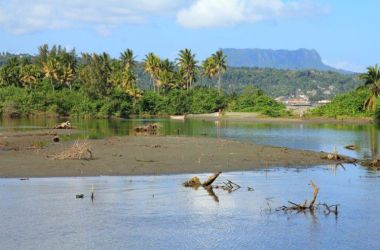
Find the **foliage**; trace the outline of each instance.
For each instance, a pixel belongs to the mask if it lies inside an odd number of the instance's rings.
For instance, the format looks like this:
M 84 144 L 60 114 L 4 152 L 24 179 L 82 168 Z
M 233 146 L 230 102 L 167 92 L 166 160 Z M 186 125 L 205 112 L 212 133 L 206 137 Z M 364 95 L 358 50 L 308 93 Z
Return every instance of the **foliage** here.
M 277 117 L 286 114 L 285 106 L 277 102 L 263 93 L 261 90 L 256 89 L 252 87 L 246 87 L 242 95 L 236 97 L 231 103 L 230 108 L 232 111 L 245 112 L 258 112 L 268 116 Z
M 364 106 L 367 110 L 374 111 L 376 110 L 377 103 L 377 99 L 380 95 L 380 70 L 378 65 L 377 64 L 373 67 L 367 67 L 367 73 L 362 74 L 361 73 L 360 78 L 365 81 L 364 83 L 364 87 L 366 87 L 370 89 L 370 94 L 364 103 Z
M 357 90 L 336 96 L 330 103 L 316 108 L 311 111 L 312 116 L 313 115 L 330 117 L 349 116 L 353 117 L 358 116 L 368 116 L 372 114 L 366 110 L 363 104 L 370 94 L 370 91 L 367 89 L 359 89 Z
M 107 53 L 93 54 L 84 53 L 79 56 L 74 50 L 67 51 L 64 47 L 43 45 L 39 47 L 37 56 L 16 56 L 9 54 L 0 54 L 0 113 L 15 113 L 26 116 L 41 113 L 64 116 L 70 115 L 83 116 L 108 117 L 112 116 L 126 117 L 132 114 L 148 114 L 152 115 L 198 113 L 208 113 L 228 108 L 234 111 L 258 112 L 270 116 L 278 116 L 286 114 L 284 106 L 263 93 L 270 93 L 270 96 L 289 95 L 299 88 L 306 90 L 311 89 L 323 90 L 327 88 L 336 93 L 359 86 L 361 82 L 353 76 L 343 75 L 331 72 L 320 72 L 311 70 L 297 71 L 250 68 L 227 68 L 226 57 L 221 50 L 214 53 L 199 66 L 194 53 L 189 49 L 180 50 L 176 63 L 167 59 L 163 59 L 152 53 L 147 54 L 143 62 L 137 62 L 132 50 L 128 49 L 121 53 L 120 58 L 111 58 Z M 255 86 L 255 88 L 247 88 L 243 95 L 238 94 L 247 86 Z

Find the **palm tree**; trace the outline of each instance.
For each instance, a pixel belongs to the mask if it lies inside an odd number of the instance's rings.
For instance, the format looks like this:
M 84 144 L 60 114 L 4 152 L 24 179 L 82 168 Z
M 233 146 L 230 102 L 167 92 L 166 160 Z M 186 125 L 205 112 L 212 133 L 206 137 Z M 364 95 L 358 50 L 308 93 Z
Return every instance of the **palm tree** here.
M 39 73 L 36 65 L 32 64 L 27 64 L 21 68 L 21 80 L 24 84 L 25 85 L 29 86 L 29 89 L 32 89 L 32 85 L 36 84 Z
M 133 51 L 131 49 L 127 49 L 127 50 L 121 53 L 120 58 L 122 62 L 124 67 L 127 69 L 134 69 L 137 63 L 135 59 L 136 57 L 134 55 Z
M 72 83 L 73 81 L 75 76 L 73 70 L 70 66 L 63 66 L 61 70 L 61 72 L 59 77 L 60 82 L 68 87 L 69 87 L 70 91 L 72 90 Z
M 360 78 L 361 79 L 365 81 L 364 86 L 367 87 L 371 90 L 371 94 L 366 100 L 364 104 L 364 108 L 368 110 L 373 111 L 376 109 L 376 103 L 377 99 L 380 95 L 380 72 L 379 65 L 376 64 L 374 67 L 367 67 L 367 73 L 364 73 L 359 76 Z
M 135 88 L 136 82 L 136 78 L 132 70 L 124 70 L 122 73 L 121 86 L 123 90 L 127 93 L 128 93 L 133 89 Z
M 160 90 L 163 86 L 163 88 L 168 89 L 176 88 L 178 85 L 178 74 L 175 70 L 175 64 L 167 59 L 165 59 L 160 62 L 159 68 L 157 73 L 156 86 L 157 84 L 158 93 L 160 93 Z
M 45 77 L 49 79 L 54 93 L 55 90 L 54 81 L 58 80 L 58 73 L 57 75 L 58 67 L 58 61 L 53 57 L 48 57 L 46 62 L 43 62 L 43 67 L 42 69 L 45 76 Z
M 153 53 L 148 53 L 145 58 L 144 61 L 144 71 L 150 75 L 152 86 L 153 84 L 154 90 L 155 92 L 156 90 L 156 82 L 158 73 L 160 66 L 160 62 L 161 62 L 160 58 Z
M 196 80 L 196 73 L 197 67 L 196 69 L 197 62 L 195 59 L 195 54 L 192 53 L 190 49 L 184 49 L 179 52 L 179 54 L 178 63 L 181 74 L 182 75 L 186 85 L 187 90 L 188 89 L 192 87 L 192 83 Z
M 217 84 L 219 95 L 221 92 L 221 80 L 222 74 L 226 71 L 227 67 L 226 57 L 223 52 L 222 50 L 218 50 L 216 53 L 212 54 L 213 61 L 214 65 L 213 64 L 214 68 L 213 69 L 218 78 Z
M 215 72 L 214 70 L 215 68 L 214 63 L 214 59 L 211 57 L 209 57 L 205 59 L 202 64 L 202 69 L 203 75 L 208 77 L 210 79 L 214 77 L 215 76 Z M 209 83 L 209 87 L 210 89 L 210 85 Z

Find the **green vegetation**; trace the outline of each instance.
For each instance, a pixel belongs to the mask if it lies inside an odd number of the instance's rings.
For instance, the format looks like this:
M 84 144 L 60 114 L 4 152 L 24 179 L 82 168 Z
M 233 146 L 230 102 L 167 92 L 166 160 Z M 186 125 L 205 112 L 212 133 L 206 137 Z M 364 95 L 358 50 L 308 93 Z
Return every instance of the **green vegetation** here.
M 373 67 L 368 67 L 367 69 L 367 73 L 361 74 L 359 77 L 365 81 L 364 86 L 364 88 L 369 88 L 370 90 L 370 94 L 366 100 L 364 104 L 364 106 L 367 110 L 374 111 L 376 110 L 377 106 L 377 100 L 380 95 L 380 70 L 378 65 L 377 64 Z
M 361 79 L 365 80 L 364 85 L 360 87 L 356 90 L 345 94 L 339 95 L 334 98 L 331 103 L 317 108 L 312 110 L 311 114 L 314 115 L 332 117 L 346 116 L 353 117 L 367 117 L 375 115 L 375 119 L 380 122 L 380 107 L 379 103 L 380 101 L 378 97 L 380 96 L 380 70 L 378 64 L 373 67 L 368 67 L 366 73 L 360 75 Z
M 107 53 L 95 54 L 84 53 L 79 57 L 74 50 L 69 51 L 59 46 L 54 46 L 50 49 L 46 44 L 39 48 L 38 56 L 32 57 L 9 57 L 0 69 L 0 115 L 12 117 L 37 115 L 41 113 L 54 116 L 120 117 L 127 117 L 133 114 L 141 115 L 145 114 L 154 115 L 197 113 L 208 113 L 230 108 L 235 111 L 247 111 L 260 112 L 265 115 L 276 116 L 283 114 L 284 107 L 260 91 L 254 90 L 245 93 L 241 96 L 234 94 L 228 94 L 222 91 L 223 76 L 226 72 L 227 67 L 225 57 L 221 50 L 213 54 L 202 63 L 205 67 L 199 67 L 192 51 L 188 49 L 181 50 L 175 63 L 151 53 L 146 56 L 143 63 L 138 63 L 132 51 L 128 49 L 122 52 L 119 59 L 113 59 Z M 209 80 L 208 88 L 198 83 L 203 79 L 202 75 Z M 144 83 L 148 82 L 149 86 L 144 87 Z
M 286 96 L 288 97 L 296 94 L 297 90 L 300 89 L 310 97 L 310 100 L 315 101 L 326 99 L 330 99 L 336 95 L 353 90 L 362 85 L 363 85 L 363 81 L 359 79 L 357 75 L 351 74 L 344 75 L 342 74 L 330 71 L 304 70 L 285 70 L 266 68 L 228 68 L 228 69 L 222 78 L 222 89 L 229 93 L 241 93 L 246 86 L 254 86 L 257 88 L 262 90 L 269 95 L 274 98 L 281 96 Z M 202 78 L 198 81 L 200 85 L 208 86 L 213 84 L 213 79 Z
M 289 114 L 285 110 L 285 105 L 279 103 L 275 101 L 271 98 L 267 96 L 260 90 L 255 89 L 252 87 L 246 87 L 242 95 L 236 97 L 231 103 L 230 108 L 232 111 L 251 112 L 257 112 L 268 116 L 277 117 Z
M 372 113 L 365 110 L 364 105 L 363 105 L 370 93 L 370 91 L 366 89 L 360 89 L 339 95 L 332 99 L 331 103 L 324 105 L 312 110 L 311 114 L 316 116 L 337 117 L 341 116 L 352 117 L 363 117 L 372 115 Z
M 313 100 L 330 99 L 336 95 L 350 91 L 358 87 L 363 85 L 364 81 L 360 79 L 357 74 L 342 74 L 330 71 L 304 70 L 286 70 L 267 68 L 229 67 L 221 77 L 221 89 L 228 93 L 241 93 L 246 86 L 254 86 L 274 98 L 281 96 L 293 96 L 299 88 Z M 168 60 L 161 60 L 156 54 L 149 53 L 143 62 L 137 62 L 133 68 L 136 79 L 136 84 L 140 90 L 148 90 L 156 88 L 158 74 L 159 64 L 163 61 L 168 65 Z M 217 76 L 214 71 L 212 55 L 196 67 L 195 74 L 195 80 L 191 83 L 191 87 L 196 86 L 215 86 L 217 82 Z M 175 72 L 163 71 L 159 74 L 162 82 L 164 82 L 168 85 L 179 80 L 181 76 L 178 71 L 180 55 L 176 65 L 171 65 L 175 67 Z M 19 62 L 26 59 L 30 62 L 39 62 L 40 52 L 37 56 L 23 55 L 0 54 L 0 65 L 13 57 L 17 57 Z M 82 55 L 76 56 L 77 61 L 75 75 L 81 70 L 82 64 L 86 63 Z M 109 58 L 112 67 L 116 66 L 114 62 L 120 61 L 118 60 Z M 151 68 L 147 68 L 147 63 L 148 55 Z M 186 85 L 186 81 L 183 80 L 182 87 Z M 121 63 L 115 63 L 120 66 Z M 41 75 L 36 78 L 40 79 Z M 121 75 L 119 70 L 119 76 Z

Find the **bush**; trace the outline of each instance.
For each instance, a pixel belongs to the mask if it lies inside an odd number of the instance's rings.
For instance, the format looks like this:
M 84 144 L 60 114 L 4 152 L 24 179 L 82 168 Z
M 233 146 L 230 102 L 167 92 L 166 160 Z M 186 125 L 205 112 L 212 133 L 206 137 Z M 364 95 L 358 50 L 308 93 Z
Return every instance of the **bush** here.
M 139 113 L 154 115 L 162 113 L 162 109 L 164 102 L 164 98 L 158 94 L 151 91 L 149 91 L 145 93 L 144 94 L 138 103 L 138 107 Z
M 208 113 L 216 112 L 220 109 L 224 109 L 227 107 L 228 99 L 224 94 L 220 95 L 218 94 L 217 90 L 213 89 L 203 88 L 197 88 L 192 91 L 192 98 L 191 113 L 197 114 Z
M 370 94 L 369 89 L 360 89 L 344 94 L 336 96 L 330 103 L 316 108 L 311 111 L 311 115 L 331 117 L 346 116 L 368 116 L 372 115 L 371 112 L 366 111 L 363 104 Z
M 235 97 L 230 106 L 230 110 L 240 112 L 257 112 L 268 116 L 277 117 L 286 114 L 285 106 L 266 95 L 263 92 L 252 87 L 247 87 L 242 95 Z

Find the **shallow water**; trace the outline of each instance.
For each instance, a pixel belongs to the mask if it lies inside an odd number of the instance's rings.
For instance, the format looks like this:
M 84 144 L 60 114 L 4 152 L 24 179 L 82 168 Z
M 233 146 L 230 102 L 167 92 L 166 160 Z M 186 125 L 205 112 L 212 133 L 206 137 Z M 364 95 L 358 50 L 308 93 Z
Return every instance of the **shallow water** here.
M 217 197 L 211 195 L 204 189 L 195 190 L 182 187 L 181 183 L 192 176 L 184 175 L 130 177 L 39 178 L 22 181 L 15 179 L 0 179 L 0 249 L 199 249 L 203 248 L 228 249 L 380 249 L 380 242 L 378 238 L 380 197 L 380 173 L 347 164 L 346 169 L 341 168 L 336 169 L 326 166 L 303 170 L 290 169 L 278 169 L 267 171 L 224 173 L 217 181 L 229 179 L 244 187 L 230 194 L 222 190 L 214 190 Z M 378 153 L 379 129 L 372 125 L 351 125 L 275 124 L 237 122 L 210 122 L 199 120 L 176 121 L 164 119 L 102 120 L 78 120 L 71 121 L 74 126 L 84 131 L 84 137 L 99 138 L 116 135 L 132 135 L 134 126 L 154 122 L 160 123 L 160 135 L 204 136 L 237 139 L 245 142 L 274 145 L 302 149 L 331 151 L 336 147 L 339 153 L 361 158 L 370 158 Z M 312 190 L 308 184 L 311 179 L 321 188 L 318 201 L 331 204 L 340 203 L 338 216 L 326 215 L 321 211 L 314 213 L 288 214 L 273 212 L 275 208 L 287 204 L 288 199 L 300 203 L 307 199 L 311 200 Z M 53 127 L 59 120 L 46 119 L 27 120 L 0 120 L 0 132 L 10 130 L 27 130 Z M 96 190 L 95 202 L 91 202 L 88 195 L 93 184 Z M 344 145 L 353 144 L 359 147 L 357 151 L 345 150 Z M 82 200 L 75 199 L 76 193 L 83 193 L 87 196 Z M 247 186 L 253 187 L 256 191 L 248 192 Z
M 222 190 L 215 190 L 219 203 L 202 188 L 196 190 L 182 187 L 180 183 L 192 176 L 188 175 L 117 177 L 39 178 L 22 181 L 15 179 L 0 179 L 0 249 L 205 249 L 379 249 L 380 243 L 378 232 L 380 221 L 378 210 L 380 203 L 380 173 L 368 171 L 360 167 L 346 166 L 346 170 L 340 168 L 334 171 L 327 166 L 304 170 L 288 169 L 277 169 L 266 171 L 223 173 L 217 181 L 219 183 L 228 179 L 240 184 L 242 188 L 232 193 L 228 193 Z M 288 200 L 300 202 L 311 198 L 312 190 L 308 184 L 311 179 L 320 187 L 319 201 L 331 204 L 340 203 L 338 216 L 331 215 L 327 216 L 321 211 L 317 211 L 314 216 L 309 213 L 287 214 L 280 212 L 269 213 L 267 201 L 272 209 L 286 204 Z M 91 202 L 89 194 L 93 184 L 95 189 L 95 201 Z M 75 199 L 76 193 L 85 193 L 85 199 Z M 247 186 L 254 187 L 254 192 L 247 191 Z M 207 175 L 201 175 L 202 179 Z
M 374 125 L 355 125 L 333 124 L 280 124 L 224 121 L 220 122 L 196 120 L 188 120 L 182 121 L 166 119 L 124 119 L 104 120 L 82 119 L 70 119 L 73 126 L 84 131 L 84 136 L 93 139 L 116 135 L 133 135 L 135 126 L 154 122 L 160 125 L 159 133 L 162 135 L 197 136 L 202 136 L 228 138 L 235 139 L 246 142 L 279 146 L 300 149 L 331 152 L 336 148 L 339 153 L 359 158 L 371 158 L 376 152 L 380 153 L 378 143 L 380 139 L 380 128 Z M 54 119 L 39 119 L 24 119 L 0 120 L 0 131 L 13 130 L 25 130 L 46 128 L 50 128 L 61 121 Z M 344 146 L 353 144 L 359 149 L 356 151 L 345 150 Z

